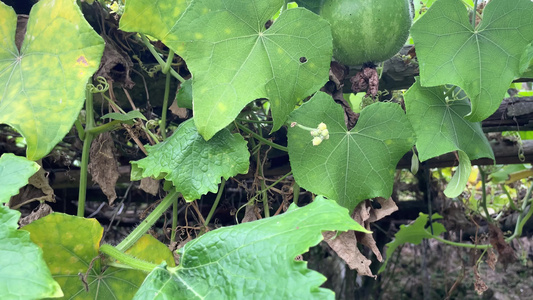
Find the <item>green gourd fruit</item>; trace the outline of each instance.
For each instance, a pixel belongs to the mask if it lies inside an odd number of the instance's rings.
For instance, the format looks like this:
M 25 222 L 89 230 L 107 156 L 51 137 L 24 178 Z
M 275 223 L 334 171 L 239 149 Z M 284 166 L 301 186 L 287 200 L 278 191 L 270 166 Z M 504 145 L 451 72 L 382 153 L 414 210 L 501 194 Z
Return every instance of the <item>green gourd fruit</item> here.
M 408 36 L 411 25 L 411 18 L 409 8 L 409 0 L 325 0 L 319 14 L 330 22 L 333 39 L 333 56 L 338 62 L 349 65 L 360 65 L 364 63 L 375 63 L 384 61 L 395 55 L 403 46 Z

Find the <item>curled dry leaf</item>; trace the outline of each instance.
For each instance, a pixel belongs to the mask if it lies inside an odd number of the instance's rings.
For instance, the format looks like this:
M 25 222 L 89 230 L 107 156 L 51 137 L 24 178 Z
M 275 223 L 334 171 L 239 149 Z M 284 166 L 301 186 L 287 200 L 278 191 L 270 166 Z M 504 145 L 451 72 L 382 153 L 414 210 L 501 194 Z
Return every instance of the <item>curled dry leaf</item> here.
M 342 233 L 336 237 L 334 232 L 327 232 L 323 233 L 324 239 L 328 244 L 348 265 L 350 269 L 354 269 L 361 275 L 377 278 L 369 268 L 371 261 L 362 254 L 357 247 L 358 242 L 370 248 L 380 262 L 383 260 L 381 253 L 378 248 L 372 234 L 367 234 L 359 232 L 350 231 Z M 387 199 L 383 198 L 374 198 L 381 206 L 381 208 L 373 208 L 369 200 L 360 203 L 355 209 L 352 215 L 352 218 L 367 229 L 370 230 L 370 223 L 375 222 L 391 214 L 398 209 L 392 198 Z
M 35 174 L 30 177 L 26 186 L 21 189 L 20 193 L 10 198 L 9 207 L 13 209 L 16 209 L 28 203 L 36 201 L 46 202 L 55 202 L 55 197 L 54 192 L 49 183 L 45 170 L 41 167 Z
M 52 213 L 53 211 L 51 207 L 47 204 L 43 202 L 27 216 L 23 218 L 20 219 L 18 223 L 20 227 L 26 226 L 34 221 L 46 216 Z
M 482 295 L 488 288 L 488 287 L 483 280 L 482 280 L 478 270 L 477 265 L 473 268 L 475 280 L 474 284 L 474 288 L 478 295 Z
M 503 233 L 500 228 L 494 225 L 489 223 L 489 237 L 490 243 L 498 253 L 499 257 L 498 259 L 503 265 L 505 269 L 508 264 L 512 262 L 516 259 L 514 251 L 510 245 L 506 243 L 504 238 Z
M 117 181 L 119 177 L 118 166 L 114 153 L 114 143 L 109 132 L 105 132 L 96 137 L 91 146 L 90 153 L 90 162 L 88 166 L 88 170 L 92 177 L 93 182 L 95 182 L 99 185 L 103 192 L 107 196 L 110 206 L 117 197 L 115 187 Z

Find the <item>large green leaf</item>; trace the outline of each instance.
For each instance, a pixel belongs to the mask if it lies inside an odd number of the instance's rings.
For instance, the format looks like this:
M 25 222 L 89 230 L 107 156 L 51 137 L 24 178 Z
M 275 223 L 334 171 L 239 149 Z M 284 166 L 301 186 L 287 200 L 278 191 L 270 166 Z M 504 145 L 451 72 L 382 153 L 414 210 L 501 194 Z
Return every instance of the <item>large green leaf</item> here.
M 355 230 L 364 231 L 363 227 L 351 219 L 347 210 L 338 206 L 335 202 L 319 196 L 314 202 L 302 208 L 298 208 L 293 204 L 287 212 L 278 216 L 235 226 L 221 228 L 210 232 L 188 243 L 180 251 L 180 264 L 177 268 L 159 267 L 148 276 L 134 299 L 311 299 L 334 299 L 334 292 L 318 287 L 325 281 L 325 277 L 306 268 L 306 262 L 296 261 L 295 257 L 320 242 L 323 238 L 321 232 L 335 230 Z
M 268 98 L 271 102 L 272 113 L 274 121 L 273 131 L 282 126 L 297 102 L 314 92 L 327 82 L 332 49 L 330 28 L 328 22 L 307 10 L 302 8 L 289 9 L 283 12 L 270 28 L 266 29 L 265 24 L 282 6 L 284 0 L 255 0 L 243 1 L 221 0 L 193 0 L 184 13 L 177 19 L 169 18 L 166 13 L 158 14 L 152 13 L 154 6 L 171 5 L 176 1 L 167 0 L 146 4 L 142 18 L 130 19 L 126 13 L 121 20 L 121 30 L 144 32 L 152 34 L 185 59 L 187 65 L 193 76 L 193 94 L 195 123 L 200 133 L 204 138 L 209 139 L 233 120 L 247 103 L 257 98 Z M 164 23 L 165 30 L 153 29 L 150 23 Z M 126 6 L 135 4 L 137 0 L 128 0 Z
M 499 106 L 509 86 L 513 79 L 520 76 L 520 60 L 528 45 L 533 39 L 533 3 L 529 0 L 491 0 L 483 11 L 483 18 L 479 25 L 474 29 L 469 20 L 467 9 L 461 0 L 439 0 L 434 3 L 425 15 L 418 20 L 412 27 L 411 34 L 414 40 L 419 61 L 421 86 L 434 86 L 447 84 L 460 85 L 471 99 L 472 109 L 467 118 L 472 121 L 482 121 L 492 114 Z
M 386 253 L 386 259 L 380 268 L 379 272 L 384 271 L 387 263 L 396 249 L 401 245 L 407 243 L 415 244 L 417 245 L 421 243 L 423 239 L 429 239 L 438 236 L 446 230 L 442 224 L 435 222 L 431 224 L 431 227 L 426 227 L 429 217 L 427 214 L 420 213 L 418 218 L 412 223 L 408 225 L 401 225 L 399 231 L 395 235 L 394 240 L 386 244 L 387 248 Z M 440 219 L 443 217 L 437 214 L 432 214 L 432 220 Z
M 471 160 L 486 157 L 494 160 L 494 155 L 490 145 L 482 130 L 480 122 L 471 122 L 465 119 L 464 115 L 470 111 L 470 105 L 467 99 L 458 100 L 443 86 L 425 88 L 420 85 L 420 79 L 416 77 L 416 81 L 404 95 L 407 116 L 417 137 L 416 145 L 420 161 L 425 161 L 431 158 L 450 152 L 461 150 L 465 152 Z
M 331 199 L 335 199 L 338 203 L 352 211 L 358 203 L 366 199 L 377 197 L 389 198 L 392 190 L 396 165 L 401 158 L 414 144 L 414 136 L 408 120 L 400 106 L 394 103 L 376 103 L 365 108 L 361 113 L 357 124 L 350 132 L 346 128 L 343 109 L 327 94 L 320 92 L 291 114 L 289 120 L 305 126 L 315 128 L 321 122 L 325 123 L 329 131 L 330 138 L 317 146 L 312 146 L 312 135 L 297 126 L 289 128 L 288 135 L 288 144 L 290 161 L 295 179 L 302 187 L 314 193 L 323 195 Z
M 8 208 L 0 204 L 0 299 L 38 299 L 50 297 L 56 298 L 64 296 L 60 286 L 53 278 L 43 258 L 43 253 L 41 249 L 30 240 L 30 235 L 27 231 L 21 230 L 17 230 L 18 226 L 17 222 L 20 217 L 20 212 Z
M 98 251 L 103 232 L 102 226 L 94 219 L 88 219 L 57 213 L 53 213 L 24 227 L 24 229 L 31 233 L 31 239 L 43 249 L 44 258 L 54 277 L 59 282 L 67 299 L 131 299 L 146 276 L 145 272 L 129 269 L 121 269 L 114 267 L 102 268 L 100 259 L 93 260 L 99 255 Z M 165 260 L 168 264 L 173 265 L 173 259 L 169 250 L 162 244 L 153 238 L 145 237 L 139 240 L 128 252 L 138 258 L 158 264 Z M 80 278 L 87 274 L 86 280 L 88 291 Z M 148 247 L 151 251 L 145 251 Z
M 314 12 L 315 13 L 319 14 L 321 8 L 325 0 L 296 0 L 298 1 L 294 1 L 301 7 L 304 7 Z
M 10 197 L 18 194 L 20 188 L 28 184 L 28 179 L 39 170 L 40 166 L 36 163 L 25 158 L 17 156 L 11 153 L 4 153 L 0 158 L 0 206 L 9 201 Z
M 471 169 L 471 160 L 485 157 L 495 159 L 492 149 L 482 130 L 481 123 L 468 121 L 464 117 L 470 110 L 470 104 L 467 99 L 457 99 L 452 91 L 442 86 L 425 88 L 420 86 L 419 77 L 416 81 L 404 95 L 407 115 L 416 134 L 417 138 L 416 145 L 420 160 L 424 161 L 449 152 L 458 151 L 459 167 L 445 190 L 445 195 L 452 198 L 458 196 L 465 188 Z
M 81 109 L 85 98 L 85 89 L 88 78 L 95 72 L 99 65 L 104 46 L 103 40 L 85 20 L 75 0 L 41 0 L 32 7 L 27 27 L 27 32 L 20 53 L 15 44 L 15 32 L 17 24 L 17 18 L 13 9 L 0 2 L 0 57 L 0 123 L 6 123 L 13 127 L 25 137 L 28 146 L 27 157 L 31 160 L 37 160 L 48 154 L 53 147 L 61 140 L 71 128 Z
M 198 199 L 209 191 L 216 192 L 222 176 L 226 179 L 235 175 L 247 173 L 249 165 L 249 153 L 246 142 L 240 134 L 231 134 L 229 130 L 225 129 L 216 134 L 211 140 L 205 141 L 199 134 L 192 119 L 181 124 L 171 137 L 161 143 L 151 147 L 147 147 L 148 156 L 141 160 L 132 162 L 132 180 L 139 180 L 145 177 L 163 178 L 172 182 L 177 191 L 181 192 L 186 201 L 192 201 Z

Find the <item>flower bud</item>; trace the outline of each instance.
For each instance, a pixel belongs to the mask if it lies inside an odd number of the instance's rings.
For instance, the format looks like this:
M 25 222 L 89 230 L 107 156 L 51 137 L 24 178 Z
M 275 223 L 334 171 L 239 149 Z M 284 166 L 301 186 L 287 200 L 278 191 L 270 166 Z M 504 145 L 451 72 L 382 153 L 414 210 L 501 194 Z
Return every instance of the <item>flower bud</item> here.
M 325 123 L 321 122 L 318 126 L 319 131 L 322 131 L 327 130 L 327 125 Z
M 317 146 L 322 142 L 322 138 L 318 137 L 314 137 L 312 142 L 313 146 Z

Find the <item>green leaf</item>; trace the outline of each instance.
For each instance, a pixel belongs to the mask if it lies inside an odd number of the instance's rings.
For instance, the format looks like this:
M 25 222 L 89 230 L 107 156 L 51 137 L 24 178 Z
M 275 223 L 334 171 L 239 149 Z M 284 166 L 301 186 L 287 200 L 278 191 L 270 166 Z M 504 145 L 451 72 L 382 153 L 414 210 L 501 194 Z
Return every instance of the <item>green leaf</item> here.
M 444 191 L 445 195 L 450 198 L 454 198 L 460 195 L 464 190 L 468 181 L 472 168 L 470 159 L 466 153 L 462 151 L 457 151 L 459 160 L 459 165 L 449 183 Z
M 321 8 L 325 0 L 297 0 L 299 1 L 295 1 L 298 5 L 299 7 L 303 7 L 308 9 L 313 12 L 317 14 L 319 14 Z
M 98 68 L 105 44 L 102 39 L 85 20 L 75 0 L 42 0 L 34 5 L 30 14 L 25 38 L 19 53 L 15 44 L 15 32 L 17 24 L 17 18 L 12 8 L 0 2 L 0 38 L 3 42 L 0 51 L 0 123 L 9 124 L 24 136 L 28 145 L 27 156 L 29 160 L 37 160 L 48 154 L 51 150 L 66 134 L 71 128 L 83 105 L 87 80 Z
M 17 230 L 18 226 L 17 222 L 20 217 L 20 212 L 8 208 L 0 204 L 0 299 L 19 299 L 23 300 L 28 299 L 55 298 L 64 296 L 60 286 L 53 278 L 43 258 L 42 250 L 30 240 L 30 235 L 27 231 L 21 230 Z
M 248 172 L 249 162 L 249 153 L 246 142 L 240 134 L 231 134 L 229 130 L 225 129 L 221 131 L 210 140 L 206 141 L 200 136 L 194 124 L 193 118 L 181 124 L 171 137 L 159 144 L 147 148 L 148 156 L 142 160 L 132 162 L 132 180 L 138 180 L 145 177 L 163 178 L 172 182 L 176 190 L 180 192 L 187 201 L 192 201 L 198 199 L 208 192 L 216 192 L 222 176 L 227 179 L 238 174 L 244 174 Z
M 327 82 L 332 51 L 331 36 L 328 22 L 304 8 L 295 8 L 284 11 L 269 29 L 265 29 L 265 24 L 282 6 L 284 0 L 256 0 L 244 1 L 216 0 L 195 0 L 179 18 L 172 19 L 165 15 L 162 19 L 159 14 L 146 13 L 138 23 L 128 19 L 126 13 L 121 20 L 121 29 L 128 31 L 148 32 L 184 58 L 193 76 L 192 80 L 195 123 L 201 135 L 208 140 L 231 122 L 250 101 L 260 98 L 270 99 L 274 123 L 273 131 L 279 129 L 284 123 L 288 115 L 294 108 L 296 103 L 316 91 Z M 156 1 L 144 9 L 148 12 L 153 10 L 152 6 L 174 3 L 174 0 Z M 164 30 L 153 30 L 145 24 L 162 22 Z M 126 7 L 136 1 L 128 0 Z
M 426 225 L 428 222 L 428 214 L 420 213 L 418 218 L 412 223 L 408 225 L 401 225 L 399 231 L 395 235 L 394 240 L 386 244 L 387 248 L 386 253 L 386 259 L 380 268 L 379 273 L 385 270 L 387 263 L 396 249 L 398 247 L 406 243 L 409 243 L 417 245 L 421 243 L 423 239 L 429 239 L 438 236 L 446 230 L 442 224 L 434 222 L 432 225 L 433 235 L 429 226 L 426 229 Z M 432 215 L 432 221 L 437 220 L 443 217 L 436 213 Z
M 460 100 L 456 99 L 450 95 L 446 95 L 447 89 L 442 86 L 427 88 L 420 86 L 420 79 L 416 77 L 416 81 L 404 95 L 407 116 L 416 134 L 417 138 L 416 145 L 420 160 L 422 162 L 434 157 L 447 153 L 459 150 L 464 151 L 468 156 L 472 160 L 484 157 L 495 159 L 492 149 L 482 130 L 481 123 L 468 121 L 464 117 L 470 110 L 470 106 L 467 99 Z
M 396 165 L 403 155 L 414 146 L 414 136 L 408 120 L 400 106 L 394 103 L 378 103 L 368 106 L 362 110 L 357 124 L 350 132 L 346 128 L 343 109 L 331 97 L 324 93 L 318 92 L 307 102 L 291 114 L 289 120 L 308 127 L 315 128 L 321 122 L 325 123 L 329 131 L 330 138 L 317 146 L 313 146 L 311 134 L 296 126 L 288 129 L 288 145 L 290 161 L 295 179 L 300 186 L 316 194 L 323 195 L 331 199 L 335 199 L 338 203 L 352 211 L 358 203 L 366 199 L 377 197 L 389 198 L 392 190 Z
M 102 226 L 94 219 L 88 219 L 57 213 L 53 213 L 24 227 L 24 229 L 31 233 L 31 239 L 43 249 L 45 259 L 54 277 L 62 287 L 66 298 L 71 299 L 131 299 L 146 276 L 144 272 L 128 269 L 120 269 L 113 267 L 101 268 L 102 263 L 100 259 L 93 260 L 99 255 L 99 247 L 103 232 Z M 166 253 L 162 250 L 165 246 L 153 238 L 146 237 L 141 239 L 126 252 L 141 259 L 155 263 L 159 263 L 166 260 L 169 264 L 173 263 L 172 254 L 167 249 Z M 89 291 L 86 291 L 79 274 L 86 275 L 87 284 Z M 151 251 L 144 251 L 149 247 Z M 91 268 L 88 272 L 89 265 Z
M 416 50 L 419 61 L 421 86 L 434 86 L 448 84 L 460 86 L 468 95 L 472 104 L 472 111 L 466 116 L 469 121 L 482 121 L 491 115 L 499 106 L 509 86 L 513 79 L 520 76 L 520 58 L 533 39 L 533 3 L 529 0 L 491 0 L 483 11 L 483 18 L 479 25 L 474 29 L 469 20 L 467 9 L 461 0 L 440 0 L 435 2 L 425 15 L 420 18 L 412 27 L 411 34 L 416 45 Z
M 192 80 L 187 80 L 183 83 L 182 83 L 180 88 L 176 96 L 177 105 L 183 108 L 192 109 L 193 107 L 192 98 L 193 100 L 192 91 Z
M 18 194 L 20 188 L 28 184 L 28 179 L 39 170 L 40 166 L 36 163 L 25 158 L 17 156 L 11 153 L 4 153 L 0 158 L 0 207 L 4 203 L 9 202 L 10 197 Z
M 221 228 L 207 233 L 188 243 L 180 251 L 180 265 L 175 268 L 159 267 L 150 274 L 136 295 L 134 299 L 286 299 L 334 299 L 334 292 L 318 287 L 327 279 L 318 273 L 307 269 L 306 262 L 294 260 L 296 256 L 303 253 L 323 239 L 321 232 L 335 230 L 365 230 L 351 218 L 347 210 L 338 206 L 335 202 L 319 196 L 314 202 L 299 209 L 293 203 L 287 212 L 281 215 L 235 226 Z
M 109 118 L 115 120 L 122 121 L 126 121 L 133 120 L 137 118 L 144 120 L 147 120 L 145 116 L 139 111 L 135 110 L 133 110 L 125 114 L 119 113 L 109 113 L 102 116 L 101 119 Z
M 525 53 L 522 55 L 520 64 L 521 66 L 520 71 L 522 79 L 523 78 L 533 78 L 533 45 L 530 44 Z

